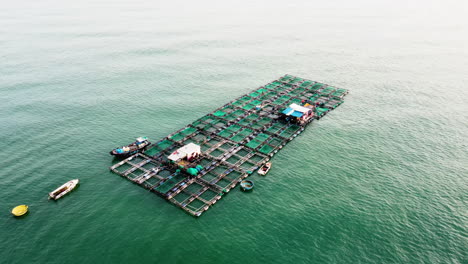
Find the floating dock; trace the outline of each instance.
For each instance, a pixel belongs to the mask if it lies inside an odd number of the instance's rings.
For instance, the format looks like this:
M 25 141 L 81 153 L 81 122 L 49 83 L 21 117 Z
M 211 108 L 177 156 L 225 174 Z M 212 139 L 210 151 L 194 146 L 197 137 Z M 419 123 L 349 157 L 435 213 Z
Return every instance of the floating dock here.
M 142 153 L 138 153 L 110 167 L 112 171 L 153 192 L 167 200 L 194 216 L 199 216 L 210 208 L 233 188 L 264 164 L 289 142 L 299 135 L 309 123 L 320 118 L 343 103 L 343 97 L 349 92 L 345 89 L 341 89 L 325 84 L 289 75 L 280 78 L 237 98 L 179 130 L 151 145 Z M 192 176 L 168 163 L 167 157 L 176 150 L 190 142 L 201 146 L 201 155 L 191 162 L 193 166 L 200 164 L 203 168 L 197 176 Z M 313 111 L 315 116 L 303 125 L 294 124 L 277 120 L 280 113 L 292 104 L 302 104 L 306 101 L 315 106 Z

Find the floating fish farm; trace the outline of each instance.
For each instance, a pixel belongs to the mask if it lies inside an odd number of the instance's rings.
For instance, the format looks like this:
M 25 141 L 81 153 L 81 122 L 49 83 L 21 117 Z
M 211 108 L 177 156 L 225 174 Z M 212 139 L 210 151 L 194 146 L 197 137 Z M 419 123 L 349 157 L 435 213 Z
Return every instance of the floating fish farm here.
M 290 141 L 299 135 L 309 123 L 322 117 L 343 103 L 343 98 L 349 91 L 325 84 L 289 75 L 286 75 L 237 98 L 181 129 L 150 145 L 143 151 L 127 158 L 109 168 L 116 173 L 162 197 L 192 215 L 197 217 L 217 203 L 222 197 L 269 160 Z M 311 118 L 302 123 L 292 122 L 281 118 L 284 113 L 290 110 L 292 105 L 311 106 Z M 183 163 L 175 163 L 167 158 L 173 154 L 177 154 L 182 147 L 195 144 L 200 147 L 200 153 Z

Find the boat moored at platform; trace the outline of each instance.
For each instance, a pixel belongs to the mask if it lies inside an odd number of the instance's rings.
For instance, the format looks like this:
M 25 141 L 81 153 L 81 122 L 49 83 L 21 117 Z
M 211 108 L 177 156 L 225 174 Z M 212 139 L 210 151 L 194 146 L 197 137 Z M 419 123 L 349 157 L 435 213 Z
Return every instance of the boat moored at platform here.
M 271 168 L 272 164 L 271 162 L 268 162 L 265 164 L 258 170 L 258 174 L 264 176 L 268 173 Z
M 132 143 L 126 146 L 123 146 L 112 150 L 109 154 L 120 157 L 127 157 L 142 151 L 146 149 L 151 143 L 148 139 L 147 137 L 138 137 L 135 142 Z
M 249 191 L 253 189 L 254 185 L 253 181 L 248 180 L 245 180 L 241 181 L 240 185 L 242 190 L 245 191 Z

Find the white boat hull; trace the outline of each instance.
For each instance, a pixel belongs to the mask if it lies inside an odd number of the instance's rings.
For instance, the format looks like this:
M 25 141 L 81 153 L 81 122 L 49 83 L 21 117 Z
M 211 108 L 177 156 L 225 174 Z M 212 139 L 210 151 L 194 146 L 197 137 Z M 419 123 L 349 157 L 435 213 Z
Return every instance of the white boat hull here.
M 49 199 L 57 200 L 64 196 L 65 195 L 70 192 L 78 185 L 79 181 L 78 179 L 74 179 L 74 180 L 69 181 L 56 189 L 53 191 L 49 193 Z
M 269 162 L 267 163 L 258 170 L 258 174 L 264 176 L 268 173 L 271 168 L 271 165 L 273 165 Z M 265 168 L 266 166 L 266 170 L 262 170 Z

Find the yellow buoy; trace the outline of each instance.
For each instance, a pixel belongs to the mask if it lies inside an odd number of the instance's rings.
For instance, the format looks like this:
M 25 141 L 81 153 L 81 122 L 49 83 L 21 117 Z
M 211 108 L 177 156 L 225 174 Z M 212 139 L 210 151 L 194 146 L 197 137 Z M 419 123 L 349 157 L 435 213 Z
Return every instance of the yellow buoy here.
M 21 216 L 27 213 L 28 211 L 28 206 L 26 205 L 20 205 L 16 206 L 16 207 L 12 209 L 11 213 L 15 216 Z

